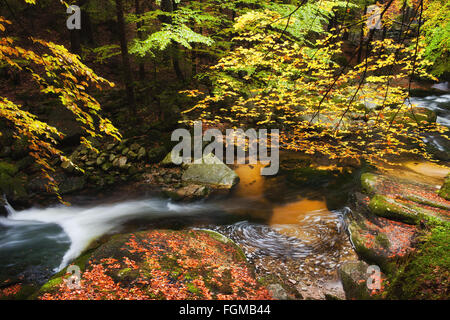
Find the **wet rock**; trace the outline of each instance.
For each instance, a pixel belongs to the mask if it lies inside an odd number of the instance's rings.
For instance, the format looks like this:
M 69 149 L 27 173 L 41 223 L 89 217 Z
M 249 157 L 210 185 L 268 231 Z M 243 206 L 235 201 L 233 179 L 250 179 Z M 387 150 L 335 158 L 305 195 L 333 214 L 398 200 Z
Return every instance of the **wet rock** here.
M 122 156 L 118 159 L 118 163 L 117 163 L 120 168 L 126 168 L 127 161 L 128 161 L 127 157 L 123 156 Z
M 203 183 L 227 187 L 230 188 L 239 182 L 239 178 L 237 174 L 219 159 L 212 154 L 208 154 L 202 158 L 202 163 L 196 164 L 197 163 L 188 164 L 187 167 L 182 176 L 182 181 L 190 182 Z
M 118 144 L 115 142 L 111 143 L 110 143 L 106 145 L 106 150 L 110 151 Z
M 419 208 L 412 205 L 406 204 L 401 203 L 390 197 L 378 194 L 370 200 L 369 207 L 372 212 L 373 213 L 379 216 L 411 224 L 418 224 L 423 217 L 423 212 Z
M 140 145 L 136 143 L 132 143 L 134 144 L 131 144 L 130 149 L 131 151 L 136 152 L 140 149 Z
M 135 152 L 131 151 L 130 150 L 127 154 L 127 157 L 132 160 L 136 159 L 137 158 L 137 154 Z
M 146 155 L 146 151 L 144 147 L 142 147 L 138 150 L 137 154 L 137 158 L 138 160 L 142 160 Z
M 130 150 L 129 148 L 124 148 L 121 153 L 123 156 L 127 155 Z
M 109 171 L 110 169 L 113 165 L 111 162 L 107 162 L 103 164 L 102 163 L 101 169 L 104 171 Z
M 414 251 L 413 244 L 418 231 L 417 227 L 409 225 L 383 218 L 373 217 L 369 220 L 361 216 L 355 218 L 356 214 L 352 214 L 352 219 L 348 228 L 352 243 L 356 252 L 360 257 L 369 262 L 378 265 L 384 271 L 389 272 L 395 269 L 395 263 L 408 257 L 410 253 Z
M 97 166 L 101 166 L 106 160 L 105 157 L 101 156 L 97 158 L 96 163 Z
M 445 179 L 444 183 L 440 189 L 439 192 L 439 196 L 447 200 L 450 200 L 450 175 L 447 175 L 447 176 Z
M 178 189 L 171 194 L 173 197 L 175 192 L 175 199 L 180 200 L 182 199 L 187 200 L 192 200 L 196 199 L 203 198 L 208 195 L 208 194 L 210 190 L 205 186 L 193 184 L 189 185 Z
M 367 272 L 369 265 L 363 261 L 352 261 L 343 264 L 339 269 L 339 275 L 341 279 L 345 293 L 346 299 L 350 299 L 365 300 L 371 299 L 370 292 L 367 286 L 367 280 L 370 276 Z
M 85 254 L 74 262 L 82 269 L 83 287 L 76 291 L 67 290 L 66 279 L 66 270 L 62 270 L 43 286 L 35 296 L 39 299 L 79 299 L 88 296 L 92 299 L 168 299 L 271 299 L 270 293 L 254 278 L 253 273 L 241 251 L 233 242 L 222 235 L 210 231 L 198 230 L 182 231 L 153 230 L 113 236 L 110 240 L 93 251 Z M 104 279 L 108 285 L 103 286 L 98 284 L 98 279 Z
M 60 182 L 59 186 L 59 190 L 60 194 L 64 195 L 65 194 L 69 194 L 78 191 L 82 190 L 85 186 L 86 182 L 86 178 L 83 176 L 79 176 L 75 177 L 67 177 L 62 181 Z
M 286 291 L 280 284 L 276 283 L 277 284 L 270 284 L 267 286 L 267 290 L 268 290 L 273 298 L 279 300 L 288 300 L 290 297 Z

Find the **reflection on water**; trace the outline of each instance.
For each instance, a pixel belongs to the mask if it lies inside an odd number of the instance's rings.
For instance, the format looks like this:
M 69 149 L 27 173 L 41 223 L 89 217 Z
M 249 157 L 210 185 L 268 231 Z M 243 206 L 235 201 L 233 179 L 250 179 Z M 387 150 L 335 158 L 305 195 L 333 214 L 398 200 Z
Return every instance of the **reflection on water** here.
M 432 184 L 439 188 L 443 183 L 445 178 L 450 172 L 450 168 L 445 166 L 440 165 L 435 163 L 424 161 L 405 161 L 396 166 L 392 167 L 386 167 L 385 174 L 391 176 L 401 179 L 419 183 Z M 383 165 L 380 165 L 381 170 Z
M 238 175 L 240 179 L 240 181 L 236 188 L 234 194 L 239 197 L 244 197 L 248 198 L 257 197 L 261 197 L 264 192 L 264 177 L 260 175 L 260 171 L 264 166 L 260 163 L 253 165 L 240 165 L 236 166 L 235 171 Z
M 262 165 L 238 165 L 235 169 L 240 178 L 240 182 L 232 196 L 222 208 L 234 214 L 247 213 L 247 221 L 241 221 L 231 225 L 206 227 L 222 233 L 232 239 L 242 247 L 250 260 L 257 260 L 265 257 L 294 259 L 298 260 L 297 268 L 301 268 L 305 260 L 312 259 L 314 264 L 325 265 L 334 268 L 338 265 L 343 254 L 348 254 L 351 249 L 345 230 L 343 217 L 348 209 L 332 211 L 328 210 L 324 196 L 318 192 L 312 192 L 308 189 L 308 198 L 304 197 L 305 190 L 290 188 L 285 182 L 282 176 L 269 178 L 263 177 L 258 173 Z M 261 223 L 255 222 L 265 217 Z
M 425 176 L 439 179 L 443 179 L 450 173 L 450 169 L 448 167 L 440 166 L 440 165 L 429 162 L 419 162 L 411 161 L 409 162 L 405 162 L 404 165 L 407 168 L 415 172 Z
M 13 266 L 17 275 L 29 266 L 45 265 L 48 269 L 65 266 L 85 249 L 92 240 L 108 233 L 131 232 L 154 226 L 155 221 L 183 222 L 183 227 L 206 227 L 223 233 L 242 245 L 248 257 L 278 257 L 300 259 L 314 258 L 317 263 L 329 264 L 333 269 L 338 264 L 342 251 L 348 249 L 349 244 L 342 226 L 342 216 L 345 210 L 328 211 L 322 194 L 308 192 L 308 198 L 305 197 L 305 190 L 293 189 L 286 184 L 283 176 L 267 178 L 260 175 L 261 165 L 238 165 L 236 171 L 242 180 L 227 199 L 194 203 L 175 203 L 162 199 L 146 199 L 91 206 L 76 206 L 66 207 L 61 205 L 42 209 L 36 208 L 20 211 L 12 210 L 7 218 L 0 219 L 0 261 L 0 273 L 4 273 L 7 268 L 7 264 Z M 171 223 L 166 228 L 174 228 L 176 224 Z M 14 255 L 10 254 L 10 248 L 14 249 Z

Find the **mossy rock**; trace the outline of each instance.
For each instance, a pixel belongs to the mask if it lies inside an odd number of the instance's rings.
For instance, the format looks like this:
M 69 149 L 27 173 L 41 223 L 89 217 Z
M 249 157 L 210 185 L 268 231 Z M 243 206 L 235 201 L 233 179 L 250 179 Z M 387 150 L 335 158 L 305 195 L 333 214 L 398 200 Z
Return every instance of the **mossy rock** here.
M 399 221 L 410 224 L 417 224 L 421 222 L 419 221 L 425 217 L 419 208 L 413 206 L 400 203 L 389 197 L 383 195 L 377 194 L 370 200 L 369 207 L 371 212 L 379 216 L 394 220 Z
M 416 107 L 412 108 L 408 108 L 408 110 L 399 112 L 395 111 L 387 111 L 386 116 L 389 120 L 393 120 L 395 116 L 395 121 L 400 123 L 407 124 L 414 124 L 412 123 L 420 124 L 425 123 L 429 124 L 431 123 L 435 123 L 437 119 L 436 113 L 432 110 L 422 107 Z
M 353 261 L 342 264 L 339 269 L 339 274 L 343 287 L 347 299 L 352 300 L 354 299 L 359 300 L 367 300 L 372 299 L 369 290 L 367 286 L 367 279 L 369 278 L 369 274 L 367 273 L 369 265 L 363 261 Z
M 389 299 L 398 299 L 449 300 L 450 298 L 450 244 L 450 224 L 445 222 L 437 224 L 422 240 L 424 241 L 419 246 L 414 255 L 399 268 L 397 273 L 391 278 L 391 284 L 388 288 L 386 297 Z
M 8 162 L 0 161 L 0 174 L 4 173 L 10 176 L 14 176 L 18 171 L 18 169 L 15 165 Z
M 167 230 L 153 230 L 115 236 L 89 254 L 82 277 L 83 287 L 75 292 L 68 292 L 57 278 L 64 277 L 64 270 L 49 281 L 45 294 L 41 287 L 41 298 L 50 299 L 205 299 L 269 299 L 271 294 L 254 278 L 253 271 L 247 262 L 242 252 L 234 242 L 215 232 L 200 230 L 175 231 Z M 100 284 L 96 279 L 103 279 Z
M 34 300 L 40 297 L 45 294 L 52 294 L 59 291 L 64 282 L 71 276 L 67 272 L 68 266 L 58 272 L 54 275 L 43 285 L 36 291 L 27 298 L 30 300 Z M 85 269 L 88 261 L 93 251 L 92 249 L 88 250 L 79 257 L 73 261 L 70 265 L 75 265 L 79 267 L 82 273 Z
M 439 191 L 439 196 L 447 200 L 450 200 L 450 175 L 447 175 L 447 176 L 445 179 L 444 183 L 441 187 Z
M 0 288 L 0 300 L 25 300 L 32 294 L 36 291 L 36 285 L 32 284 L 26 284 L 18 283 L 6 287 Z
M 231 169 L 219 159 L 211 153 L 203 156 L 200 163 L 192 163 L 187 165 L 187 167 L 183 173 L 182 178 L 182 182 L 205 184 L 213 185 L 221 187 L 226 187 L 230 188 L 235 185 L 239 182 L 239 176 Z
M 389 240 L 384 236 L 388 242 L 381 243 L 374 240 L 370 241 L 371 240 L 365 238 L 366 233 L 365 226 L 361 226 L 354 222 L 349 226 L 349 230 L 351 235 L 351 240 L 358 255 L 360 257 L 366 261 L 378 265 L 383 271 L 388 272 L 395 268 L 392 259 L 389 258 L 388 247 L 389 249 Z M 376 235 L 382 237 L 382 236 Z
M 6 195 L 7 199 L 15 201 L 25 201 L 29 197 L 25 188 L 25 184 L 27 179 L 27 175 L 21 175 L 11 176 L 5 171 L 0 173 L 0 192 Z
M 377 175 L 372 173 L 366 172 L 361 175 L 361 184 L 362 188 L 366 193 L 371 194 L 376 193 L 378 190 L 377 185 L 378 185 L 380 181 L 380 177 Z

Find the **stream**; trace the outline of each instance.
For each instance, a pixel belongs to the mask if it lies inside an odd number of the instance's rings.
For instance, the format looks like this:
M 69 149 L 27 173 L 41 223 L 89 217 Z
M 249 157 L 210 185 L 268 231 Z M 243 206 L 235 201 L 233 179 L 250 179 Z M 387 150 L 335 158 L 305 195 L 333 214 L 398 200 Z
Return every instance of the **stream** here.
M 235 169 L 242 180 L 226 198 L 190 203 L 175 203 L 166 199 L 152 198 L 85 205 L 81 202 L 70 206 L 57 205 L 45 208 L 32 208 L 18 212 L 8 205 L 8 217 L 0 217 L 0 284 L 9 279 L 23 279 L 43 283 L 55 272 L 66 266 L 89 246 L 92 241 L 105 235 L 143 230 L 150 228 L 190 228 L 211 229 L 226 235 L 242 247 L 248 259 L 260 274 L 282 272 L 294 283 L 301 281 L 312 282 L 319 278 L 326 280 L 323 285 L 337 285 L 337 267 L 347 259 L 356 259 L 349 242 L 343 217 L 350 211 L 344 206 L 347 200 L 345 195 L 358 185 L 358 181 L 352 180 L 331 192 L 326 181 L 318 187 L 293 188 L 282 174 L 269 178 L 260 177 L 258 165 L 239 165 Z M 411 99 L 412 103 L 432 109 L 437 113 L 439 123 L 450 127 L 450 93 L 445 95 Z

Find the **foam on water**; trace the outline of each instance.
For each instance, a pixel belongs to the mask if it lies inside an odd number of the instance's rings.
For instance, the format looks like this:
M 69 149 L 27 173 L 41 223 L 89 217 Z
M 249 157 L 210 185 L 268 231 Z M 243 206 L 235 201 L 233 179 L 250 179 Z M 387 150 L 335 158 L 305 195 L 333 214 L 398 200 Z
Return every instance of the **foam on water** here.
M 125 222 L 137 218 L 147 218 L 151 219 L 163 217 L 179 215 L 181 213 L 185 216 L 191 214 L 197 214 L 209 211 L 209 206 L 205 205 L 177 204 L 173 204 L 166 200 L 154 199 L 149 200 L 131 201 L 107 205 L 102 205 L 91 207 L 65 206 L 61 205 L 44 209 L 38 208 L 33 208 L 21 211 L 16 211 L 9 206 L 9 214 L 7 218 L 0 218 L 0 225 L 9 226 L 23 226 L 37 224 L 57 224 L 62 228 L 69 238 L 71 243 L 69 249 L 65 254 L 57 270 L 64 268 L 85 249 L 87 248 L 91 241 L 114 230 Z M 51 236 L 54 240 L 57 240 L 58 236 Z M 4 246 L 11 245 L 11 243 L 5 243 Z M 62 235 L 58 241 L 62 241 Z

